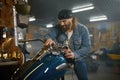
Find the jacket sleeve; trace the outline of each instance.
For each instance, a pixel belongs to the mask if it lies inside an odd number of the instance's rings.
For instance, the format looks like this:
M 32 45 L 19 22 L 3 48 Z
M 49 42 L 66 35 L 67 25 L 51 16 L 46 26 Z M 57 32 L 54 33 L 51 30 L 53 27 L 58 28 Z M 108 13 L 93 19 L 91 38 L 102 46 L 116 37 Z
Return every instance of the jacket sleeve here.
M 79 49 L 78 49 L 74 51 L 75 55 L 75 60 L 82 60 L 87 56 L 91 49 L 91 42 L 88 29 L 86 26 L 82 27 L 80 31 L 82 32 L 80 33 L 81 37 L 82 41 L 81 39 L 81 45 L 80 45 Z

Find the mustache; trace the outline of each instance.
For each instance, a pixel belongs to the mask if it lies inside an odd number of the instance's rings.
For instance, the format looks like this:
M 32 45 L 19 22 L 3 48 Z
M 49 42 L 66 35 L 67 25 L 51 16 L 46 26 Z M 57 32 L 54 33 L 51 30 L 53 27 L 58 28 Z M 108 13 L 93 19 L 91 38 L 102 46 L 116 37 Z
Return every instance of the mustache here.
M 70 28 L 70 24 L 66 25 L 61 26 L 62 31 L 65 32 Z
M 69 26 L 62 26 L 61 29 L 62 27 L 62 32 L 66 32 L 69 28 Z

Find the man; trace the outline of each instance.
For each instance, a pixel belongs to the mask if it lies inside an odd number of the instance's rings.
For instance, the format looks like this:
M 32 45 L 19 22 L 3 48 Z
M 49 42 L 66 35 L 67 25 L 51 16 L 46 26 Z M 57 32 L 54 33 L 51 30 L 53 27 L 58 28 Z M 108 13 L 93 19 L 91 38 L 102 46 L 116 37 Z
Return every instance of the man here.
M 59 24 L 58 24 L 54 27 L 53 27 L 45 38 L 46 39 L 45 44 L 45 46 L 49 46 L 54 45 L 57 43 L 55 42 L 62 44 L 66 44 L 68 45 L 68 49 L 65 50 L 65 58 L 69 60 L 70 59 L 74 60 L 74 70 L 79 80 L 88 80 L 87 73 L 86 65 L 84 61 L 84 59 L 88 54 L 91 48 L 91 44 L 89 34 L 87 27 L 83 25 L 78 22 L 77 18 L 73 17 L 72 12 L 71 10 L 64 9 L 62 10 L 58 13 Z

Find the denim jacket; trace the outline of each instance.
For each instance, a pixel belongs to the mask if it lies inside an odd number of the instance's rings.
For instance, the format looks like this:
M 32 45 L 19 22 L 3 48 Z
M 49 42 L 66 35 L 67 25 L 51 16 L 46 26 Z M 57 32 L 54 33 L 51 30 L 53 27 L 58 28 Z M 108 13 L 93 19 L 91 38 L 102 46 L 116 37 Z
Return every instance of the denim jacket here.
M 74 52 L 75 56 L 75 60 L 84 60 L 84 59 L 90 51 L 91 47 L 91 42 L 89 34 L 87 27 L 79 23 L 73 31 L 73 33 L 69 41 L 69 45 L 70 49 Z M 56 25 L 55 27 L 51 28 L 49 33 L 45 36 L 45 39 L 51 38 L 55 41 L 59 43 L 63 44 L 66 39 L 67 41 L 67 37 L 66 33 L 62 32 L 60 25 Z

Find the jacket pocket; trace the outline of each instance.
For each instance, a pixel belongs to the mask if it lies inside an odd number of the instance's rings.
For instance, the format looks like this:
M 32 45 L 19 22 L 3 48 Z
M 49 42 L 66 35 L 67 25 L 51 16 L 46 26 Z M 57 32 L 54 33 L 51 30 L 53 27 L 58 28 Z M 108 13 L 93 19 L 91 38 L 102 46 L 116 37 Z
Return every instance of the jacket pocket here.
M 82 42 L 81 38 L 78 38 L 74 40 L 74 45 L 75 49 L 79 49 L 81 46 L 81 42 Z

